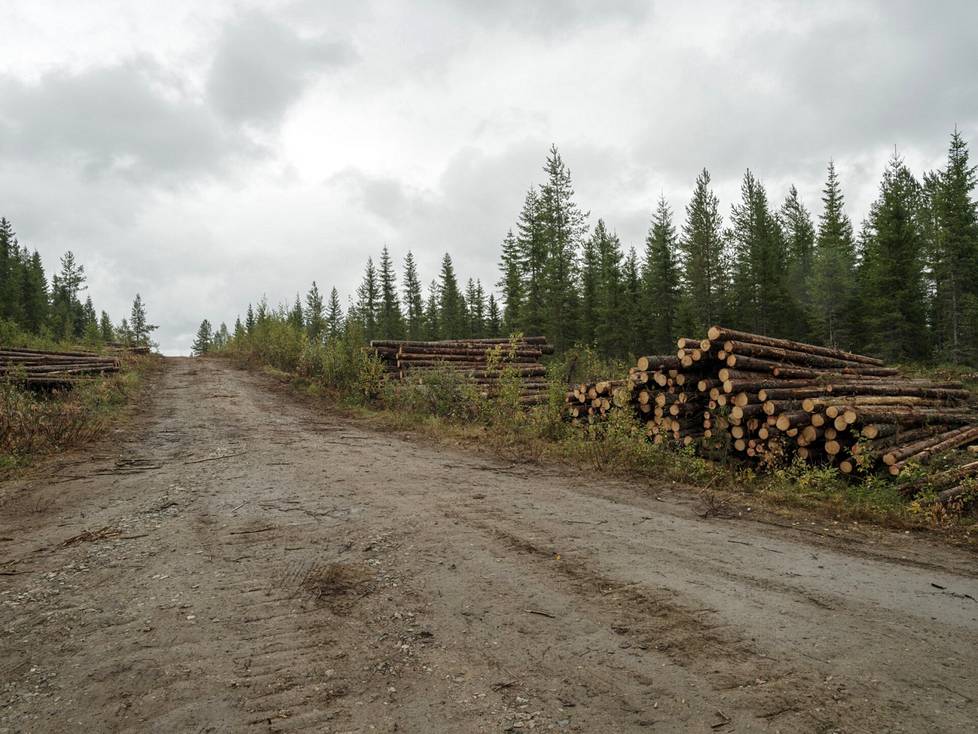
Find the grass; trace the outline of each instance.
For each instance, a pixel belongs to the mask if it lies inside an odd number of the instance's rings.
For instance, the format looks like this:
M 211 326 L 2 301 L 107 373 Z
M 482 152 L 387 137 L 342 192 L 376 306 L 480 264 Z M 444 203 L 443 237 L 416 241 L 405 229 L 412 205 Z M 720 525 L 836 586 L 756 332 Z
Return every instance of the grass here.
M 761 473 L 721 450 L 712 452 L 709 460 L 690 450 L 649 444 L 637 422 L 625 411 L 613 411 L 611 420 L 581 430 L 563 420 L 565 385 L 627 374 L 627 365 L 604 362 L 588 348 L 571 350 L 548 364 L 548 377 L 551 387 L 548 402 L 527 412 L 518 402 L 519 377 L 503 377 L 499 398 L 489 401 L 480 396 L 475 387 L 451 371 L 425 373 L 425 386 L 383 381 L 378 361 L 363 357 L 362 334 L 348 334 L 326 344 L 309 345 L 300 334 L 290 337 L 286 327 L 269 325 L 274 340 L 257 335 L 227 353 L 240 364 L 263 369 L 307 396 L 323 400 L 377 426 L 421 435 L 444 442 L 491 453 L 514 462 L 552 462 L 577 469 L 583 476 L 618 477 L 631 481 L 639 491 L 658 492 L 670 486 L 698 494 L 704 504 L 736 508 L 737 513 L 764 511 L 795 521 L 802 517 L 813 522 L 874 524 L 895 529 L 936 531 L 952 540 L 978 546 L 975 506 L 968 496 L 949 506 L 940 505 L 925 491 L 915 502 L 906 501 L 892 481 L 876 476 L 843 476 L 833 468 L 813 467 L 800 462 Z M 957 367 L 907 367 L 907 375 L 959 380 L 978 393 L 978 373 Z
M 159 368 L 158 357 L 127 357 L 122 371 L 67 390 L 43 391 L 26 390 L 12 383 L 0 382 L 0 478 L 6 478 L 31 465 L 37 458 L 91 441 L 104 434 L 106 429 L 139 394 L 146 374 Z

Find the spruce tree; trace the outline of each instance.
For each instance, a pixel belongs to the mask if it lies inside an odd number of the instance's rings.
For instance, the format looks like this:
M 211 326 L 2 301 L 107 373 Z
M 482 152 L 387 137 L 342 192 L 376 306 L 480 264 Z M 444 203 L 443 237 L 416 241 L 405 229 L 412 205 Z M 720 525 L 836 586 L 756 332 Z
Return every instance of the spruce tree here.
M 249 335 L 253 333 L 256 323 L 254 312 L 252 305 L 249 303 L 246 313 L 246 317 L 245 326 L 246 330 Z
M 467 331 L 467 312 L 464 298 L 458 284 L 451 256 L 447 252 L 443 257 L 438 288 L 438 297 L 440 309 L 439 319 L 442 338 L 447 339 L 456 339 L 464 337 Z
M 710 188 L 711 177 L 708 171 L 704 168 L 697 178 L 692 198 L 686 209 L 686 221 L 683 227 L 683 236 L 680 241 L 682 300 L 682 327 L 686 334 L 696 334 L 705 333 L 709 326 L 721 320 L 725 311 L 725 281 L 724 243 L 722 233 L 722 218 L 719 212 L 719 200 Z
M 813 306 L 810 284 L 810 277 L 814 264 L 815 230 L 810 214 L 800 199 L 796 187 L 792 185 L 782 205 L 778 217 L 784 238 L 787 251 L 787 262 L 785 282 L 788 293 L 792 294 L 794 302 L 792 312 L 786 319 L 785 336 L 794 340 L 810 341 L 812 337 L 809 319 Z
M 39 334 L 48 321 L 49 315 L 49 299 L 48 286 L 40 254 L 35 250 L 25 268 L 25 282 L 23 290 L 23 304 L 24 326 L 30 333 Z
M 379 308 L 379 332 L 383 339 L 401 339 L 404 335 L 404 325 L 398 293 L 396 273 L 386 244 L 381 253 L 379 273 L 380 301 Z
M 822 199 L 823 211 L 820 216 L 813 258 L 813 264 L 809 287 L 812 309 L 810 320 L 816 341 L 832 346 L 851 348 L 855 346 L 855 335 L 853 329 L 855 310 L 860 306 L 856 303 L 855 246 L 851 222 L 844 212 L 844 199 L 833 162 L 830 160 Z
M 289 310 L 286 319 L 287 322 L 292 329 L 297 332 L 301 332 L 305 330 L 305 318 L 299 294 L 297 292 L 295 298 L 293 305 Z
M 471 338 L 483 338 L 485 325 L 485 295 L 480 281 L 469 278 L 467 283 L 465 299 L 468 318 L 467 336 Z
M 23 319 L 22 304 L 22 281 L 20 255 L 20 248 L 11 224 L 6 218 L 0 218 L 0 319 L 5 319 L 21 325 Z
M 546 254 L 544 273 L 545 333 L 551 338 L 556 350 L 560 351 L 571 345 L 577 337 L 579 325 L 577 282 L 580 246 L 587 232 L 586 215 L 575 203 L 571 175 L 555 145 L 551 147 L 544 169 L 547 179 L 540 191 L 539 217 Z
M 323 337 L 326 330 L 325 307 L 322 295 L 319 290 L 317 284 L 314 280 L 311 287 L 306 296 L 305 321 L 305 328 L 310 341 L 315 342 L 319 342 Z
M 408 252 L 405 258 L 403 282 L 403 298 L 407 323 L 407 332 L 409 340 L 421 340 L 424 335 L 424 307 L 422 289 L 416 263 L 411 251 Z
M 769 210 L 767 196 L 763 186 L 748 169 L 743 179 L 741 189 L 742 201 L 732 207 L 730 239 L 733 247 L 731 316 L 735 327 L 764 334 L 783 335 L 794 309 L 785 281 L 787 258 L 784 239 L 776 220 Z
M 645 332 L 644 325 L 646 321 L 641 311 L 642 301 L 642 289 L 640 271 L 637 254 L 634 248 L 630 248 L 622 263 L 621 272 L 621 338 L 622 342 L 621 355 L 634 355 L 643 350 L 645 339 Z
M 239 343 L 243 339 L 246 334 L 245 329 L 241 321 L 240 316 L 237 316 L 235 322 L 233 334 L 233 339 L 235 343 Z
M 678 241 L 672 218 L 672 213 L 664 197 L 660 196 L 646 240 L 646 248 L 642 271 L 642 314 L 648 326 L 647 343 L 641 344 L 642 348 L 654 354 L 668 354 L 674 350 L 677 337 L 679 302 L 679 275 L 677 261 Z
M 502 317 L 497 302 L 493 293 L 490 293 L 488 297 L 485 336 L 488 338 L 497 338 L 501 336 L 502 332 Z
M 118 341 L 127 346 L 131 346 L 133 343 L 133 335 L 129 325 L 128 319 L 124 317 L 121 322 L 117 331 Z
M 137 293 L 132 306 L 130 315 L 129 324 L 132 334 L 133 343 L 138 346 L 151 346 L 150 333 L 157 329 L 157 326 L 148 323 L 145 307 L 140 295 Z
M 441 306 L 439 300 L 439 283 L 433 279 L 429 286 L 425 307 L 424 328 L 424 336 L 425 340 L 439 340 L 441 333 Z
M 930 266 L 933 295 L 932 317 L 936 346 L 942 359 L 952 362 L 978 364 L 978 205 L 972 196 L 976 186 L 976 167 L 970 165 L 967 144 L 956 128 L 951 137 L 946 166 L 932 177 L 928 188 L 933 221 L 930 255 Z
M 624 356 L 630 349 L 628 336 L 621 335 L 622 279 L 622 262 L 623 258 L 620 241 L 617 234 L 608 232 L 601 222 L 603 233 L 594 239 L 598 263 L 598 286 L 597 290 L 595 343 L 599 351 L 606 356 Z
M 115 335 L 112 323 L 108 313 L 105 310 L 101 311 L 99 325 L 100 339 L 105 343 L 110 343 L 115 341 Z
M 50 313 L 52 331 L 56 338 L 64 340 L 83 336 L 84 318 L 83 307 L 79 299 L 80 292 L 85 289 L 86 279 L 83 266 L 77 262 L 73 253 L 69 250 L 61 258 L 61 269 L 52 282 L 52 307 Z
M 582 344 L 594 345 L 598 327 L 600 265 L 598 257 L 598 240 L 607 239 L 607 234 L 603 220 L 598 219 L 591 237 L 586 240 L 582 246 L 580 277 L 580 327 L 578 333 L 578 339 Z
M 503 241 L 500 265 L 501 277 L 497 284 L 500 289 L 504 306 L 502 318 L 508 331 L 513 332 L 517 331 L 520 327 L 524 297 L 524 261 L 521 248 L 513 233 L 510 229 Z
M 380 309 L 380 288 L 378 283 L 376 270 L 372 258 L 368 257 L 363 279 L 357 291 L 356 313 L 363 326 L 365 338 L 369 340 L 377 338 L 378 328 L 378 317 Z
M 201 356 L 207 353 L 211 350 L 213 337 L 212 326 L 208 320 L 204 318 L 199 327 L 195 339 L 192 345 L 192 354 L 195 356 Z
M 99 328 L 98 316 L 94 307 L 91 297 L 88 296 L 83 307 L 82 314 L 83 331 L 84 337 L 87 342 L 94 342 L 99 340 Z
M 921 187 L 899 157 L 894 153 L 883 176 L 879 197 L 872 207 L 869 220 L 870 232 L 861 266 L 861 280 L 866 290 L 861 296 L 863 318 L 867 327 L 866 341 L 875 353 L 889 360 L 920 360 L 929 357 L 923 273 L 924 242 L 920 219 Z
M 547 242 L 544 236 L 541 209 L 541 203 L 535 188 L 531 187 L 527 193 L 517 223 L 516 245 L 518 253 L 519 273 L 524 283 L 519 313 L 514 322 L 508 323 L 507 328 L 511 331 L 519 330 L 528 335 L 540 335 L 545 333 L 546 320 L 547 290 L 545 281 L 548 256 Z
M 340 335 L 344 328 L 344 315 L 337 289 L 332 287 L 326 312 L 326 330 L 327 336 L 331 339 L 335 339 Z

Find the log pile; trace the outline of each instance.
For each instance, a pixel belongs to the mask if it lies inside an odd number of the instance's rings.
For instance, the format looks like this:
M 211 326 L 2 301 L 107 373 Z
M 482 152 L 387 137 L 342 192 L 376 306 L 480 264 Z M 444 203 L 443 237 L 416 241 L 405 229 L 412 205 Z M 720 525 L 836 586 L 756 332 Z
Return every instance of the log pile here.
M 628 404 L 628 394 L 625 389 L 628 383 L 624 380 L 603 380 L 599 381 L 578 384 L 565 394 L 566 416 L 574 425 L 585 426 L 606 418 L 612 409 L 622 407 Z
M 443 374 L 447 372 L 475 385 L 482 397 L 492 398 L 498 395 L 505 379 L 509 377 L 519 377 L 520 402 L 525 405 L 533 405 L 545 402 L 547 398 L 546 369 L 541 362 L 542 354 L 553 354 L 553 347 L 541 335 L 515 339 L 473 339 L 438 341 L 372 340 L 369 348 L 383 363 L 387 378 L 413 384 L 424 384 L 425 378 L 433 373 Z
M 712 326 L 705 339 L 679 338 L 677 355 L 642 357 L 630 372 L 631 404 L 654 442 L 698 443 L 703 446 L 728 445 L 737 455 L 772 466 L 799 457 L 808 462 L 833 465 L 842 473 L 881 471 L 895 477 L 911 466 L 925 464 L 952 450 L 978 442 L 978 414 L 971 394 L 958 383 L 911 379 L 874 358 L 830 348 Z M 947 474 L 949 484 L 978 475 L 978 462 L 972 462 Z
M 77 351 L 48 351 L 0 346 L 0 378 L 27 386 L 69 387 L 78 382 L 88 380 L 98 376 L 119 371 L 119 362 L 117 358 L 102 356 L 94 353 Z

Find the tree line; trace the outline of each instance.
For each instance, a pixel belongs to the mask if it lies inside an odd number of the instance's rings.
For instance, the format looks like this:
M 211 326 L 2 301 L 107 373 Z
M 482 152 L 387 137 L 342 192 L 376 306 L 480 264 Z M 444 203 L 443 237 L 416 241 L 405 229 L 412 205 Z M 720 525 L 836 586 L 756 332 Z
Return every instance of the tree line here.
M 87 289 L 85 269 L 70 250 L 60 258 L 60 269 L 48 282 L 39 252 L 21 245 L 10 221 L 0 216 L 0 321 L 5 327 L 0 332 L 12 339 L 18 333 L 64 343 L 82 342 L 94 345 L 110 343 L 145 346 L 151 345 L 150 335 L 158 327 L 149 323 L 144 302 L 137 292 L 129 316 L 115 326 L 106 310 L 97 313 L 90 295 L 81 300 L 82 295 Z
M 315 340 L 334 336 L 353 320 L 368 338 L 438 339 L 495 336 L 515 332 L 547 335 L 559 352 L 577 343 L 590 344 L 607 357 L 673 352 L 677 335 L 703 335 L 711 323 L 870 353 L 895 361 L 935 361 L 978 364 L 978 206 L 974 198 L 976 171 L 961 133 L 953 131 L 944 167 L 917 178 L 895 153 L 883 173 L 877 198 L 857 230 L 846 212 L 844 194 L 833 162 L 829 162 L 817 218 L 807 209 L 794 185 L 779 204 L 772 203 L 762 182 L 749 169 L 743 177 L 740 196 L 725 219 L 708 170 L 699 172 L 681 223 L 662 197 L 653 209 L 648 233 L 640 250 L 624 248 L 617 234 L 600 218 L 590 227 L 589 216 L 576 202 L 571 174 L 556 147 L 550 147 L 542 183 L 529 188 L 513 227 L 502 240 L 497 291 L 471 278 L 462 286 L 449 253 L 443 257 L 438 275 L 425 290 L 412 252 L 407 252 L 399 278 L 386 246 L 376 263 L 369 257 L 354 301 L 344 314 L 335 287 L 325 301 L 315 282 L 305 298 L 273 310 L 263 301 L 230 331 L 208 327 L 199 347 L 225 343 L 250 333 L 258 319 L 280 318 Z

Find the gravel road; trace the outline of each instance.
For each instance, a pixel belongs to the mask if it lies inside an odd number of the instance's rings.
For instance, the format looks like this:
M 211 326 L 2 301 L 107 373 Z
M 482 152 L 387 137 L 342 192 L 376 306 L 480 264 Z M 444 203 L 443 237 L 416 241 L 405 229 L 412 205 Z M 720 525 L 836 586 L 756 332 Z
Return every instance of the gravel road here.
M 60 456 L 27 478 L 0 484 L 0 732 L 284 732 L 494 732 L 539 730 L 575 732 L 978 732 L 978 566 L 973 555 L 901 533 L 846 532 L 806 522 L 794 527 L 742 518 L 703 517 L 697 496 L 676 487 L 618 482 L 553 465 L 524 465 L 371 428 L 367 424 L 301 404 L 263 378 L 212 360 L 170 359 L 140 413 L 92 448 Z

